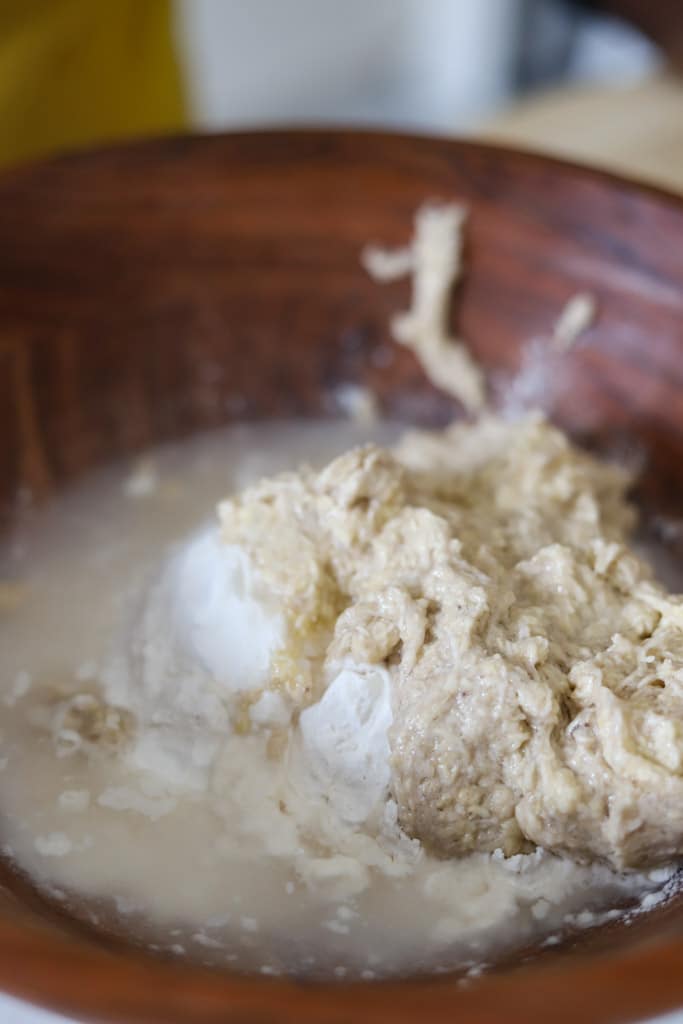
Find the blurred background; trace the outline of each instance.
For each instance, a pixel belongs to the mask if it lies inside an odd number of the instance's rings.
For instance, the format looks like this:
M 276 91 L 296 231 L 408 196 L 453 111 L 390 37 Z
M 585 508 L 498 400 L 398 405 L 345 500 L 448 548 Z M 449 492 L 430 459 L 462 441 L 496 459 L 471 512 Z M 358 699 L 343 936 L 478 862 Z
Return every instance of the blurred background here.
M 250 126 L 293 124 L 352 124 L 484 137 L 585 160 L 683 191 L 683 2 L 677 0 L 267 0 L 0 0 L 0 162 L 5 165 L 76 147 L 125 138 L 193 129 L 214 131 Z

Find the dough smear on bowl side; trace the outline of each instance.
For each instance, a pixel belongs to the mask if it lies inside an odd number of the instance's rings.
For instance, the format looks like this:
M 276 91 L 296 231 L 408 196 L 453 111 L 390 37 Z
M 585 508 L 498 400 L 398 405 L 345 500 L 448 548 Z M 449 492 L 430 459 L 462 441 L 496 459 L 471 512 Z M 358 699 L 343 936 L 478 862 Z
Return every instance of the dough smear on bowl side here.
M 457 400 L 469 415 L 478 416 L 489 404 L 485 376 L 463 339 L 452 336 L 449 327 L 449 314 L 453 292 L 463 277 L 465 232 L 468 212 L 466 207 L 457 203 L 432 202 L 422 205 L 415 214 L 414 237 L 410 244 L 399 249 L 388 249 L 374 244 L 366 246 L 361 254 L 361 264 L 374 280 L 385 283 L 410 274 L 412 287 L 410 310 L 394 316 L 390 325 L 391 335 L 396 342 L 411 349 L 431 383 Z M 588 292 L 580 291 L 570 297 L 561 311 L 547 339 L 533 339 L 522 348 L 520 367 L 514 379 L 507 382 L 504 407 L 512 412 L 542 403 L 547 408 L 549 378 L 557 372 L 558 356 L 569 350 L 592 325 L 598 312 L 596 298 Z

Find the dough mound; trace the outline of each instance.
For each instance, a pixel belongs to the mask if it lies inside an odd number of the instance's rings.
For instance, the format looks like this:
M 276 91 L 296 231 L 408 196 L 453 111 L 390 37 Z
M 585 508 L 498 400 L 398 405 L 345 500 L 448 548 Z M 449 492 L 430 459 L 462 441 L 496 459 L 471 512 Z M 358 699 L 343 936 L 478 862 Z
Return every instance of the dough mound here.
M 392 688 L 392 789 L 403 829 L 443 858 L 499 849 L 510 855 L 538 846 L 580 860 L 602 860 L 620 869 L 667 863 L 683 852 L 683 598 L 667 594 L 627 544 L 634 516 L 624 498 L 629 475 L 576 450 L 563 435 L 535 414 L 514 425 L 491 417 L 436 433 L 409 433 L 393 453 L 371 445 L 344 454 L 318 473 L 308 469 L 266 480 L 220 507 L 223 536 L 246 547 L 266 585 L 289 611 L 288 644 L 273 660 L 273 679 L 304 707 L 319 696 L 315 689 L 345 657 L 389 668 Z

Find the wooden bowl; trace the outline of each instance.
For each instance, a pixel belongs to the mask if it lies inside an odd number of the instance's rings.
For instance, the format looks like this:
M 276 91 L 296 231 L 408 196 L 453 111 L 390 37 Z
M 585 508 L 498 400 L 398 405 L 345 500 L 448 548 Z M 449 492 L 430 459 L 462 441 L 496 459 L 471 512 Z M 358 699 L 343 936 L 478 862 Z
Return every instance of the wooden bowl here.
M 648 454 L 642 497 L 675 514 L 683 505 L 683 203 L 666 194 L 547 159 L 478 145 L 364 133 L 284 132 L 161 141 L 67 158 L 5 174 L 0 181 L 0 502 L 7 523 L 18 484 L 42 498 L 109 459 L 239 417 L 327 415 L 330 390 L 343 381 L 363 382 L 378 393 L 385 413 L 423 422 L 445 421 L 451 404 L 429 387 L 409 352 L 393 348 L 394 360 L 386 365 L 388 317 L 408 299 L 405 283 L 381 287 L 369 280 L 359 265 L 359 250 L 368 241 L 406 242 L 415 208 L 427 197 L 456 197 L 469 203 L 468 272 L 458 300 L 458 324 L 481 362 L 501 372 L 515 369 L 524 341 L 548 333 L 566 298 L 586 288 L 599 298 L 600 317 L 584 343 L 568 357 L 571 386 L 556 414 L 576 435 L 634 439 Z M 238 976 L 168 963 L 107 942 L 57 915 L 5 867 L 0 882 L 0 985 L 12 993 L 92 1020 L 118 1022 L 281 1022 L 532 1021 L 626 1021 L 683 1004 L 683 902 L 675 900 L 631 924 L 587 934 L 558 951 L 530 954 L 464 987 L 454 978 L 334 986 Z

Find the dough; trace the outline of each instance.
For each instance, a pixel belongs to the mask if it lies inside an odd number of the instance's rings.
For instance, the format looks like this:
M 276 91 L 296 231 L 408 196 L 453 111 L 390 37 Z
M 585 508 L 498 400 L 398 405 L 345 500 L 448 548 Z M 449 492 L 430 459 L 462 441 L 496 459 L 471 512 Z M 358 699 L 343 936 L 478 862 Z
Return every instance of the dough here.
M 271 661 L 272 676 L 301 710 L 319 697 L 318 686 L 344 658 L 389 669 L 392 696 L 391 785 L 404 831 L 444 858 L 500 849 L 508 855 L 540 847 L 581 860 L 603 860 L 620 869 L 669 862 L 683 851 L 683 602 L 655 583 L 649 568 L 627 545 L 634 516 L 624 497 L 629 475 L 574 448 L 562 434 L 535 414 L 513 425 L 491 417 L 439 433 L 409 433 L 394 452 L 370 445 L 344 454 L 318 473 L 308 469 L 266 480 L 219 507 L 224 538 L 247 549 L 264 583 L 287 611 L 286 642 Z

